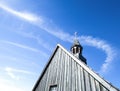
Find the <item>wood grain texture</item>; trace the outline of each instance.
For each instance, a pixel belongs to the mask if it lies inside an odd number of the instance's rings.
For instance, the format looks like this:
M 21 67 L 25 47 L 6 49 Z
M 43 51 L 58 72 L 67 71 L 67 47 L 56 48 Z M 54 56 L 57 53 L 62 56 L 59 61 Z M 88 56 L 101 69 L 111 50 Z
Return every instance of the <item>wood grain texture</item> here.
M 46 66 L 45 70 L 41 76 L 39 81 L 37 82 L 37 86 L 32 90 L 35 91 L 49 91 L 50 86 L 53 85 L 57 85 L 57 91 L 119 91 L 119 90 L 108 83 L 98 76 L 97 75 L 97 74 L 92 71 L 92 74 L 91 71 L 85 64 L 79 62 L 81 62 L 81 61 L 71 56 L 72 55 L 64 50 L 66 49 L 64 49 L 59 46 L 58 46 L 54 54 L 50 60 L 49 65 Z M 82 66 L 83 65 L 85 66 Z M 84 68 L 85 67 L 87 68 Z

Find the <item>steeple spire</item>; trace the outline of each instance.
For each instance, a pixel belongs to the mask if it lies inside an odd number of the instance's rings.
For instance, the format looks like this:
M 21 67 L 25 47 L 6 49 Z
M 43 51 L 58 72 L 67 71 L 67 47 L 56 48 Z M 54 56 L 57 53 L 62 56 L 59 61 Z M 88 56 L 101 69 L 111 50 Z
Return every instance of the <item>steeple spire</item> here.
M 77 32 L 74 33 L 75 39 L 77 38 Z
M 82 56 L 82 52 L 83 48 L 80 43 L 77 37 L 77 32 L 74 33 L 75 38 L 74 36 L 74 41 L 72 46 L 71 49 L 72 54 L 76 57 L 82 61 L 86 64 L 87 64 L 86 59 Z
M 77 32 L 75 32 L 74 35 L 74 45 L 80 45 L 79 41 L 77 37 Z

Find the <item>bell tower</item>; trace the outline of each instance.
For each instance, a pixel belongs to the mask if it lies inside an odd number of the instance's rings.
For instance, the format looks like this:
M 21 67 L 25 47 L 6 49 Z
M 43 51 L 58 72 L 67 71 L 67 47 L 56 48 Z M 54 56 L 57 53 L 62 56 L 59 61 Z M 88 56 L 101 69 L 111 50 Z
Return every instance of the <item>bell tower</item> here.
M 79 41 L 77 37 L 77 33 L 75 31 L 75 36 L 73 44 L 70 50 L 71 51 L 73 55 L 86 64 L 87 64 L 86 59 L 82 56 L 82 52 L 83 48 L 79 42 Z

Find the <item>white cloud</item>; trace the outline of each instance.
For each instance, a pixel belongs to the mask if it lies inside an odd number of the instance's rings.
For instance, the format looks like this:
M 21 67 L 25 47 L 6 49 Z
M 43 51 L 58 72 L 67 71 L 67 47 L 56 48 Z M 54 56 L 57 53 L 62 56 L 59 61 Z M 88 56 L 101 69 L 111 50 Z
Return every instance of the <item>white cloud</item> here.
M 115 55 L 116 55 L 115 52 L 115 51 L 108 43 L 103 40 L 95 38 L 94 38 L 91 36 L 79 36 L 79 39 L 81 43 L 86 45 L 95 47 L 100 49 L 104 51 L 106 54 L 107 55 L 105 60 L 100 69 L 99 72 L 101 74 L 105 73 L 113 60 Z M 69 34 L 65 32 L 64 33 L 61 29 L 54 27 L 56 26 L 50 27 L 48 27 L 54 24 L 49 23 L 49 26 L 47 23 L 45 26 L 41 26 L 42 28 L 43 29 L 49 33 L 64 41 L 71 42 L 72 44 L 74 36 L 72 36 Z
M 10 77 L 16 80 L 19 80 L 21 78 L 17 75 L 16 74 L 16 73 L 27 74 L 34 74 L 30 72 L 25 70 L 17 69 L 9 67 L 6 67 L 5 70 Z
M 53 47 L 45 41 L 44 40 L 43 41 L 41 37 L 40 39 L 40 36 L 34 34 L 34 32 L 27 32 L 21 31 L 17 31 L 15 32 L 25 37 L 33 39 L 37 41 L 37 43 L 46 49 L 50 51 L 52 51 L 50 50 L 54 48 Z
M 114 49 L 106 42 L 105 41 L 100 39 L 94 38 L 91 36 L 79 36 L 79 39 L 81 43 L 86 45 L 95 47 L 100 49 L 104 51 L 106 54 L 107 55 L 106 58 L 99 71 L 100 74 L 104 74 L 108 69 L 111 65 L 111 63 L 113 60 L 116 54 Z M 60 39 L 64 41 L 70 42 L 70 44 L 73 40 L 74 36 L 71 36 L 71 35 L 67 33 L 62 31 L 63 30 L 57 29 L 57 28 L 53 26 L 54 27 L 50 28 L 49 29 L 50 23 L 49 26 L 43 26 L 45 27 L 42 26 L 40 27 L 43 27 L 44 30 Z
M 46 57 L 49 56 L 47 54 L 35 48 L 30 47 L 25 45 L 13 42 L 3 40 L 2 42 L 1 40 L 1 42 L 9 44 L 15 46 L 25 49 L 31 51 L 39 53 Z
M 5 70 L 8 72 L 15 72 L 27 74 L 33 74 L 30 72 L 25 70 L 15 69 L 10 67 L 6 67 Z
M 59 36 L 60 39 L 64 40 L 64 39 L 69 37 L 70 39 L 70 35 L 66 33 L 65 34 L 62 30 L 55 26 L 55 24 L 50 20 L 46 18 L 41 17 L 43 16 L 38 16 L 34 14 L 30 13 L 23 12 L 17 11 L 3 4 L 0 4 L 0 8 L 1 8 L 7 12 L 15 16 L 23 19 L 35 25 L 49 33 L 57 37 Z M 69 38 L 68 41 L 70 40 Z
M 42 20 L 40 18 L 36 17 L 36 15 L 26 12 L 19 12 L 10 8 L 3 4 L 0 4 L 0 8 L 1 8 L 6 11 L 22 19 L 26 20 L 30 22 L 35 22 L 39 21 L 42 22 Z
M 72 42 L 73 38 L 74 37 L 69 34 L 64 32 L 60 29 L 61 28 L 56 27 L 56 25 L 52 22 L 49 20 L 44 18 L 44 19 L 41 17 L 39 17 L 33 14 L 27 14 L 23 12 L 16 11 L 3 5 L 0 5 L 1 8 L 10 13 L 16 16 L 17 17 L 24 18 L 22 19 L 26 20 L 31 23 L 37 26 L 43 30 L 51 34 L 64 41 L 71 42 Z M 103 40 L 97 39 L 90 36 L 80 36 L 79 38 L 82 43 L 84 44 L 98 48 L 102 50 L 106 53 L 107 56 L 106 59 L 102 65 L 100 71 L 102 73 L 106 72 L 108 68 L 109 67 L 111 62 L 112 62 L 115 55 L 115 53 L 112 47 L 107 43 Z M 14 45 L 20 46 L 20 45 L 15 44 L 11 43 Z M 35 51 L 36 51 L 36 50 L 29 48 L 27 48 Z M 22 47 L 24 48 L 24 46 L 21 46 Z
M 98 48 L 102 50 L 106 53 L 107 56 L 103 64 L 102 65 L 100 70 L 99 73 L 101 73 L 101 74 L 106 72 L 108 68 L 113 60 L 116 54 L 115 50 L 107 43 L 103 40 L 102 40 L 95 38 L 94 38 L 90 36 L 81 36 L 80 35 L 79 40 L 84 44 Z

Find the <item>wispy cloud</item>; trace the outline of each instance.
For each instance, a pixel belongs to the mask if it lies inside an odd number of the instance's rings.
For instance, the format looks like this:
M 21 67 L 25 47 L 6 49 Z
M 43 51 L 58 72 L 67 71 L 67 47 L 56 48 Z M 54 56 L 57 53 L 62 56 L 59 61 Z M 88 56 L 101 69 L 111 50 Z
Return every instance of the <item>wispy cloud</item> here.
M 72 36 L 68 33 L 65 32 L 61 29 L 56 26 L 51 20 L 44 18 L 40 17 L 30 13 L 29 14 L 25 14 L 27 13 L 17 11 L 3 5 L 0 5 L 1 8 L 10 13 L 16 16 L 17 17 L 22 18 L 27 21 L 35 25 L 45 31 L 51 34 L 64 41 L 71 42 L 72 42 L 73 38 L 73 36 Z M 102 50 L 106 53 L 107 56 L 106 59 L 102 65 L 100 71 L 102 73 L 106 72 L 108 68 L 109 67 L 111 62 L 113 61 L 115 54 L 114 50 L 108 43 L 103 40 L 95 38 L 94 38 L 91 36 L 79 36 L 79 41 L 80 39 L 81 43 L 91 46 L 98 48 Z M 14 45 L 20 46 L 20 45 L 15 44 L 11 43 Z M 27 48 L 35 51 L 36 51 L 36 50 L 29 48 Z M 22 47 L 25 48 L 22 46 L 20 47 Z
M 42 20 L 41 20 L 37 17 L 34 15 L 27 12 L 19 12 L 12 9 L 8 7 L 3 4 L 0 4 L 0 8 L 1 8 L 6 11 L 22 19 L 26 20 L 30 22 L 37 22 L 38 20 L 42 22 Z
M 17 31 L 15 32 L 25 37 L 36 40 L 38 44 L 45 48 L 46 49 L 50 51 L 52 51 L 50 50 L 54 48 L 49 44 L 43 40 L 42 39 L 39 35 L 35 35 L 34 32 L 27 32 L 21 31 Z
M 91 46 L 98 48 L 102 50 L 106 53 L 107 56 L 103 64 L 102 65 L 100 70 L 99 73 L 101 73 L 101 74 L 106 72 L 108 68 L 113 60 L 116 54 L 115 50 L 107 43 L 103 40 L 95 38 L 94 38 L 91 36 L 80 36 L 79 39 L 83 44 Z
M 7 41 L 4 40 L 0 42 L 6 43 L 11 45 L 16 46 L 20 48 L 21 48 L 31 51 L 39 53 L 46 57 L 49 56 L 47 54 L 35 48 L 34 48 L 21 44 L 9 41 Z
M 10 67 L 6 67 L 6 71 L 11 72 L 15 72 L 27 74 L 33 74 L 30 72 L 25 70 L 15 69 Z
M 47 32 L 63 40 L 66 38 L 69 38 L 67 37 L 71 38 L 69 34 L 65 33 L 59 28 L 50 20 L 44 17 L 35 15 L 35 14 L 23 12 L 18 11 L 11 8 L 3 4 L 0 4 L 0 8 L 1 8 L 7 12 L 19 18 L 21 18 L 25 20 L 25 21 L 29 21 L 28 22 L 33 24 L 37 26 Z M 66 40 L 70 42 L 71 39 L 68 39 Z
M 21 78 L 14 73 L 16 73 L 29 74 L 34 74 L 30 72 L 25 70 L 17 69 L 9 67 L 6 67 L 5 70 L 10 77 L 14 79 L 19 80 Z

